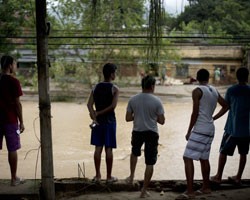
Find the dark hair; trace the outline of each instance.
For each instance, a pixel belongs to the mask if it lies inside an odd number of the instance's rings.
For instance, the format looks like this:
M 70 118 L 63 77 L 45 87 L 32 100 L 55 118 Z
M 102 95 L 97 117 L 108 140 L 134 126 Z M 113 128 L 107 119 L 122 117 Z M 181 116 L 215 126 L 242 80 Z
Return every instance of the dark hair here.
M 110 63 L 106 63 L 103 67 L 103 74 L 105 79 L 109 78 L 111 74 L 115 72 L 117 68 L 118 67 L 114 64 Z
M 199 82 L 205 81 L 209 81 L 209 77 L 210 75 L 208 70 L 204 69 L 199 69 L 201 70 L 198 70 L 196 78 Z
M 245 67 L 240 67 L 236 72 L 236 76 L 238 81 L 241 82 L 248 82 L 249 70 Z
M 156 81 L 156 79 L 152 76 L 148 75 L 142 79 L 141 83 L 142 89 L 150 89 L 152 85 L 155 85 Z
M 9 65 L 13 64 L 14 60 L 14 58 L 13 57 L 8 55 L 5 55 L 1 57 L 1 68 L 5 70 L 6 69 L 10 66 Z

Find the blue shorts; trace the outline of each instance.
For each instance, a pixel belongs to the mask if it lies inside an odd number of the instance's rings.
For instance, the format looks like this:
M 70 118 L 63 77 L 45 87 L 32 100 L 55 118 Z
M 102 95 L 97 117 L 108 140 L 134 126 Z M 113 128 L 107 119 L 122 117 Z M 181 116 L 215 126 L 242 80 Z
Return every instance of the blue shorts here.
M 100 146 L 104 146 L 108 148 L 116 148 L 117 144 L 116 143 L 116 122 L 110 122 L 108 123 L 100 124 L 95 126 L 92 130 L 91 135 L 91 145 Z
M 250 137 L 233 137 L 230 135 L 226 133 L 224 133 L 221 144 L 220 149 L 220 153 L 231 156 L 233 155 L 236 147 L 237 146 L 239 154 L 242 155 L 247 155 L 249 151 L 249 149 Z
M 136 131 L 133 131 L 132 134 L 132 138 L 131 142 L 132 148 L 132 154 L 138 157 L 139 156 L 141 155 L 141 148 L 143 144 L 145 145 L 144 149 L 145 161 L 146 165 L 153 165 L 155 164 L 157 160 L 158 148 L 158 143 L 159 137 L 158 133 L 156 133 L 152 131 L 144 131 L 140 132 Z
M 13 152 L 21 148 L 20 140 L 20 136 L 19 134 L 20 132 L 17 124 L 8 124 L 6 125 L 1 125 L 0 128 L 0 149 L 2 149 L 3 137 L 5 137 L 6 143 L 7 148 L 9 152 Z

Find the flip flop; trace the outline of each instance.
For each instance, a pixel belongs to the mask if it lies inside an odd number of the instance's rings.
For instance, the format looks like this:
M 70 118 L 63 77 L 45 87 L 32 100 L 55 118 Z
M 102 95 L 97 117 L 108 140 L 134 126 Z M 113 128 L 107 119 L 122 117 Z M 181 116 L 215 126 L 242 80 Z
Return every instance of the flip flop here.
M 196 192 L 195 190 L 195 195 L 198 196 L 204 195 L 211 194 L 211 192 L 205 192 L 201 190 L 197 190 Z
M 126 183 L 129 184 L 133 184 L 133 179 L 132 181 L 131 177 L 127 177 L 125 180 Z
M 118 181 L 119 180 L 115 177 L 111 177 L 111 178 L 106 180 L 107 185 L 108 184 L 111 184 Z
M 222 183 L 219 181 L 215 180 L 215 177 L 213 176 L 211 177 L 210 178 L 210 182 L 217 185 L 220 185 Z
M 175 198 L 175 200 L 180 200 L 191 199 L 195 199 L 195 196 L 186 194 L 187 193 L 184 193 Z
M 147 190 L 143 192 L 141 190 L 141 193 L 140 198 L 144 198 L 149 197 L 151 196 L 149 192 Z
M 98 178 L 95 176 L 94 178 L 93 176 L 92 182 L 95 183 L 100 183 L 101 179 L 102 178 Z
M 11 186 L 15 186 L 25 183 L 25 180 L 19 177 L 17 177 L 16 180 L 12 180 L 11 182 Z
M 228 181 L 236 186 L 241 186 L 242 185 L 241 181 L 237 181 L 233 176 L 229 176 L 228 179 Z

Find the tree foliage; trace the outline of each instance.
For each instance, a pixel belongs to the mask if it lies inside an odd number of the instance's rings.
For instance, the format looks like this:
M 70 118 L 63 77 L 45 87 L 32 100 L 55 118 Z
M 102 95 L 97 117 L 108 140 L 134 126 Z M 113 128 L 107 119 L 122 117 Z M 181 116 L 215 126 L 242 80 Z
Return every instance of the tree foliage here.
M 208 34 L 225 35 L 235 37 L 243 37 L 249 35 L 250 29 L 250 1 L 246 0 L 189 0 L 190 5 L 186 7 L 184 12 L 177 17 L 176 22 L 172 27 L 172 29 L 178 30 L 182 31 L 190 27 L 190 33 L 195 32 L 195 33 Z M 193 26 L 195 23 L 195 27 Z
M 74 38 L 65 38 L 63 42 L 69 44 L 67 48 L 73 49 L 82 61 L 85 62 L 91 61 L 91 65 L 90 69 L 88 64 L 84 66 L 88 68 L 85 72 L 89 73 L 93 70 L 99 74 L 99 80 L 102 75 L 100 70 L 102 65 L 106 62 L 114 62 L 119 65 L 124 65 L 131 63 L 146 62 L 149 57 L 150 62 L 159 56 L 159 50 L 156 46 L 160 47 L 161 27 L 162 24 L 160 12 L 162 8 L 161 0 L 150 2 L 159 2 L 156 7 L 151 4 L 150 11 L 150 19 L 149 23 L 147 17 L 147 8 L 144 0 L 133 1 L 109 0 L 104 0 L 94 1 L 97 4 L 93 5 L 93 1 L 86 0 L 73 1 L 59 0 L 57 1 L 53 1 L 50 6 L 55 14 L 57 15 L 56 18 L 59 19 L 58 29 L 65 30 L 60 34 L 72 35 Z M 76 51 L 80 49 L 88 49 L 85 54 L 80 54 Z M 147 51 L 147 47 L 154 47 L 151 52 Z M 147 40 L 149 38 L 152 40 Z
M 8 53 L 16 47 L 11 43 L 13 43 L 17 40 L 16 36 L 21 35 L 22 31 L 24 31 L 23 27 L 29 27 L 34 20 L 33 16 L 34 8 L 32 1 L 20 0 L 0 0 L 0 27 L 1 25 L 0 34 L 0 53 Z

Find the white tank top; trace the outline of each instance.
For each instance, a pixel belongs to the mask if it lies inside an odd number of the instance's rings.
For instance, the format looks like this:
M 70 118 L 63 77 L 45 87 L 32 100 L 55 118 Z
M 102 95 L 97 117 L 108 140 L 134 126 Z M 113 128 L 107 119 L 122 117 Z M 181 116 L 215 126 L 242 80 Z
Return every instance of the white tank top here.
M 218 92 L 217 91 L 213 86 L 207 85 L 199 85 L 198 87 L 202 92 L 202 96 L 200 100 L 199 110 L 199 114 L 196 122 L 194 126 L 193 131 L 206 134 L 210 134 L 214 132 L 215 129 L 213 121 L 212 116 L 217 105 L 218 96 Z

